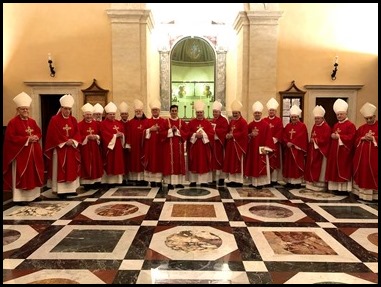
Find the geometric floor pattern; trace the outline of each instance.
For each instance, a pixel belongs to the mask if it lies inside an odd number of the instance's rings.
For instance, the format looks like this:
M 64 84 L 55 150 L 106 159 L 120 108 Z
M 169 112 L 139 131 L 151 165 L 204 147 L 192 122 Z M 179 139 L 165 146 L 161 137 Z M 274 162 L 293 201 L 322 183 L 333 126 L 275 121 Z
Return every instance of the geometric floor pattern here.
M 303 188 L 290 190 L 280 186 L 258 190 L 246 186 L 241 188 L 217 187 L 188 187 L 177 189 L 123 186 L 86 191 L 78 189 L 78 195 L 69 197 L 64 200 L 56 198 L 48 188 L 41 195 L 42 201 L 31 203 L 27 206 L 17 206 L 8 198 L 3 201 L 3 284 L 293 284 L 378 284 L 378 203 L 359 202 L 352 195 L 342 196 L 310 191 Z

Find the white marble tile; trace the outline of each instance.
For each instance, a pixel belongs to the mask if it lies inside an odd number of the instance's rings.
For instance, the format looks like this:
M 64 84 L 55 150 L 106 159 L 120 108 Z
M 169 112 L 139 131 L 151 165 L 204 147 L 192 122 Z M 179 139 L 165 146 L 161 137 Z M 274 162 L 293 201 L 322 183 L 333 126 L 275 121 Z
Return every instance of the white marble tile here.
M 226 203 L 234 203 L 235 202 L 234 199 L 221 199 L 221 202 Z
M 243 265 L 244 265 L 246 271 L 249 272 L 268 272 L 268 270 L 264 262 L 262 261 L 243 261 Z
M 141 224 L 141 226 L 157 226 L 158 222 L 157 220 L 143 220 Z
M 50 269 L 45 269 L 4 282 L 4 284 L 45 284 L 48 282 L 51 284 L 106 284 L 101 279 L 89 271 L 88 270 L 74 269 L 66 270 L 68 269 L 56 269 L 48 270 Z
M 136 284 L 140 284 L 249 284 L 249 281 L 245 272 L 231 271 L 172 271 L 156 269 L 149 270 L 144 270 L 140 271 Z
M 28 225 L 3 225 L 3 243 L 4 241 L 4 230 L 12 230 L 16 231 L 20 233 L 20 236 L 14 241 L 4 245 L 4 242 L 3 245 L 3 252 L 4 252 L 20 248 L 25 244 L 38 235 L 38 232 L 34 229 Z
M 204 192 L 208 194 L 198 195 L 187 194 L 187 189 L 189 188 L 183 188 L 171 190 L 168 191 L 168 195 L 171 196 L 184 199 L 199 199 L 199 200 L 203 199 L 205 200 L 213 197 L 220 196 L 219 191 L 215 189 L 211 188 L 203 187 L 197 187 L 200 188 L 200 192 Z M 178 192 L 182 191 L 181 192 L 181 193 Z
M 353 239 L 363 247 L 369 251 L 373 252 L 378 253 L 378 245 L 376 245 L 372 242 L 369 240 L 369 236 L 374 236 L 378 243 L 378 228 L 359 228 L 349 236 Z
M 365 265 L 373 272 L 378 274 L 378 262 L 364 262 L 364 266 Z
M 73 221 L 71 220 L 58 220 L 54 222 L 53 221 L 52 225 L 67 225 L 71 223 Z
M 224 256 L 238 249 L 235 239 L 233 235 L 219 229 L 207 226 L 175 226 L 177 227 L 170 228 L 154 233 L 149 248 L 173 260 L 215 260 Z
M 140 270 L 142 268 L 144 261 L 145 260 L 123 260 L 119 268 L 119 270 Z
M 22 263 L 25 259 L 4 259 L 3 262 L 3 268 L 4 270 L 7 269 L 13 270 L 14 269 Z
M 337 228 L 335 225 L 329 222 L 316 222 L 317 225 L 323 228 Z
M 375 284 L 375 283 L 344 273 L 339 273 L 331 272 L 333 273 L 319 272 L 299 272 L 291 278 L 284 283 L 285 284 L 329 284 L 334 284 L 332 283 L 341 284 Z
M 245 222 L 243 221 L 229 221 L 229 225 L 232 227 L 245 227 L 247 226 Z

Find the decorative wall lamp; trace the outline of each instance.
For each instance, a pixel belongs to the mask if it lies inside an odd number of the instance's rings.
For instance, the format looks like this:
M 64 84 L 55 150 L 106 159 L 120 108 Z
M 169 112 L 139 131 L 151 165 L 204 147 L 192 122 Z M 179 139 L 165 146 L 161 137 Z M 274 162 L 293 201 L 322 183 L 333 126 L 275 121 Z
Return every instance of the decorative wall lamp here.
M 338 56 L 336 56 L 335 59 L 334 68 L 332 72 L 331 77 L 332 80 L 336 80 L 336 74 L 338 70 Z
M 51 77 L 55 77 L 55 73 L 56 73 L 54 68 L 53 63 L 51 56 L 51 53 L 48 53 L 48 62 L 50 71 L 50 75 Z

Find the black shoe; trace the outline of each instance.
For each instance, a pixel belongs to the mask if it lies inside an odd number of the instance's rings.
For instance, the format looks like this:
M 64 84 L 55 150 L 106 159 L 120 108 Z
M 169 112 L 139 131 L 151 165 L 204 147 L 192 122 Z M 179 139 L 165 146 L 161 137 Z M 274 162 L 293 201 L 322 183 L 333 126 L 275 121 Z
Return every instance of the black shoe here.
M 67 194 L 57 194 L 58 198 L 61 199 L 66 199 L 67 198 Z
M 349 193 L 345 191 L 333 190 L 333 192 L 332 190 L 333 194 L 340 196 L 345 196 L 349 195 Z
M 30 202 L 21 201 L 19 202 L 15 202 L 14 201 L 15 205 L 20 206 L 28 206 L 28 203 Z
M 236 182 L 235 187 L 243 187 L 243 184 L 241 183 L 237 183 Z
M 151 182 L 150 185 L 150 187 L 157 187 L 157 186 L 156 182 Z
M 199 186 L 204 187 L 209 187 L 208 183 L 201 183 L 201 185 Z
M 218 181 L 218 185 L 221 186 L 225 185 L 224 184 L 224 179 L 219 179 Z
M 255 189 L 260 190 L 264 187 L 262 186 L 256 186 Z
M 42 198 L 40 197 L 38 197 L 31 202 L 38 202 L 42 201 Z
M 174 188 L 175 187 L 171 184 L 168 184 L 168 190 L 173 190 Z
M 176 188 L 184 188 L 184 185 L 180 184 L 178 184 L 177 183 Z
M 161 188 L 162 187 L 162 183 L 161 182 L 157 182 L 156 185 L 156 187 L 160 187 Z
M 226 185 L 226 186 L 231 187 L 235 187 L 236 185 L 236 183 L 234 182 L 228 182 Z
M 196 187 L 197 186 L 196 182 L 191 182 L 189 186 L 192 187 Z

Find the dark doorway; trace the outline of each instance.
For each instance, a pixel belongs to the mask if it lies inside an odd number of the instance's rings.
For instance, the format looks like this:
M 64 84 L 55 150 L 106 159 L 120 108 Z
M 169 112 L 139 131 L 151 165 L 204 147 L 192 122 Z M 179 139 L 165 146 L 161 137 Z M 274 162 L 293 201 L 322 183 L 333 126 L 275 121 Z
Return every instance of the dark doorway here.
M 337 122 L 337 118 L 335 113 L 333 109 L 333 106 L 334 102 L 339 98 L 328 98 L 324 97 L 324 98 L 317 97 L 316 100 L 316 105 L 321 105 L 325 110 L 325 118 L 326 122 L 330 125 L 331 129 L 336 122 Z M 342 98 L 343 100 L 347 102 L 347 98 Z
M 58 111 L 60 107 L 60 104 L 59 99 L 64 95 L 62 94 L 40 94 L 41 110 L 41 120 L 42 140 L 42 144 L 44 149 L 45 142 L 45 138 L 47 130 L 48 125 L 50 120 L 53 115 L 57 114 Z

